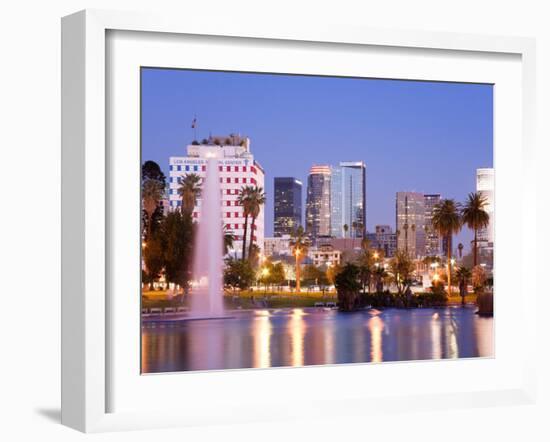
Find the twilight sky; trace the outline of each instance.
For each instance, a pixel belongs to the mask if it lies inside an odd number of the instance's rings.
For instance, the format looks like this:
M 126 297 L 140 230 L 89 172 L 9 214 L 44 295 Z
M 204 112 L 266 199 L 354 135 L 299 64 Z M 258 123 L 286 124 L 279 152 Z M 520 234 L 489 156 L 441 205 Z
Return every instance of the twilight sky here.
M 304 76 L 215 72 L 142 68 L 142 159 L 156 161 L 168 177 L 168 157 L 187 154 L 185 148 L 193 139 L 192 119 L 197 116 L 197 139 L 237 132 L 251 138 L 251 151 L 266 171 L 266 237 L 273 233 L 273 178 L 277 176 L 294 176 L 303 182 L 304 211 L 308 169 L 313 164 L 337 164 L 341 161 L 365 161 L 367 168 L 367 231 L 373 231 L 376 224 L 389 224 L 395 230 L 395 192 L 400 191 L 414 191 L 439 194 L 463 202 L 469 192 L 475 191 L 475 168 L 493 166 L 493 90 L 491 85 Z M 463 242 L 466 252 L 473 235 L 464 228 L 453 243 Z

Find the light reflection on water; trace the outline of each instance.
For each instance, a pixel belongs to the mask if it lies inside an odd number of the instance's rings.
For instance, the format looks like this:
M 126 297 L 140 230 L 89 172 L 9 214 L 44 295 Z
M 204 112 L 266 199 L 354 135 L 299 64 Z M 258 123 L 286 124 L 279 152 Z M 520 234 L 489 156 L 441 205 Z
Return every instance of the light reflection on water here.
M 340 363 L 374 362 L 494 356 L 493 319 L 478 317 L 471 308 L 448 308 L 444 309 L 430 309 L 370 311 L 347 313 L 317 309 L 297 309 L 263 310 L 236 312 L 231 319 L 166 322 L 144 322 L 142 329 L 142 372 L 147 373 L 198 370 L 316 365 Z

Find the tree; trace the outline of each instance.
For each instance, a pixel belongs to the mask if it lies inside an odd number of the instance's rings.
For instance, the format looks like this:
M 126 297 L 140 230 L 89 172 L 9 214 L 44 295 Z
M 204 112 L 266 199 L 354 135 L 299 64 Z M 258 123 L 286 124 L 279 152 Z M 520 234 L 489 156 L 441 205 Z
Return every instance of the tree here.
M 255 186 L 252 191 L 250 195 L 250 199 L 249 203 L 250 205 L 251 227 L 251 231 L 249 249 L 249 256 L 251 256 L 254 243 L 255 229 L 255 224 L 256 220 L 260 213 L 262 207 L 266 201 L 266 197 L 263 191 L 263 188 Z
M 202 179 L 196 174 L 192 173 L 186 175 L 181 179 L 180 183 L 180 187 L 178 189 L 178 193 L 182 199 L 182 203 L 181 208 L 182 213 L 192 214 L 194 208 L 196 204 L 197 198 L 200 197 L 201 191 L 200 183 Z
M 326 280 L 326 274 L 321 269 L 311 264 L 304 267 L 303 277 L 304 285 L 308 286 L 317 285 L 323 285 Z
M 153 161 L 146 161 L 142 164 L 141 173 L 142 191 L 146 181 L 151 180 L 158 182 L 161 189 L 161 194 L 157 199 L 155 207 L 149 213 L 143 206 L 143 214 L 142 218 L 144 234 L 150 236 L 162 221 L 163 216 L 163 212 L 162 208 L 158 202 L 162 197 L 163 192 L 166 187 L 166 178 L 159 165 Z M 142 196 L 142 202 L 143 200 L 143 194 Z
M 345 311 L 353 311 L 357 306 L 357 302 L 359 295 L 360 286 L 359 277 L 359 268 L 354 264 L 348 263 L 343 268 L 341 272 L 335 277 L 335 284 L 337 292 L 340 310 Z
M 346 238 L 345 241 L 345 249 L 347 249 L 347 233 L 349 229 L 349 228 L 348 224 L 344 224 L 343 228 L 344 232 L 344 238 Z
M 151 179 L 160 182 L 164 189 L 166 185 L 166 178 L 160 167 L 156 162 L 152 161 L 147 161 L 142 165 L 141 174 L 142 184 L 146 179 Z
M 280 287 L 285 281 L 286 279 L 286 274 L 284 266 L 282 262 L 278 262 L 274 264 L 273 265 L 270 272 L 270 282 L 275 285 Z
M 293 255 L 295 256 L 296 278 L 296 293 L 300 293 L 300 270 L 301 262 L 307 254 L 309 246 L 309 241 L 305 234 L 304 230 L 302 226 L 298 226 L 298 227 L 293 233 L 290 243 L 292 250 Z
M 375 259 L 373 251 L 370 248 L 370 241 L 366 238 L 361 241 L 361 252 L 357 260 L 357 264 L 359 269 L 360 280 L 363 293 L 364 292 L 368 292 L 370 289 L 370 285 L 373 268 Z
M 143 251 L 143 256 L 145 264 L 145 277 L 144 282 L 148 282 L 151 290 L 153 287 L 153 282 L 158 279 L 164 266 L 163 247 L 159 232 L 150 237 Z
M 482 266 L 478 265 L 472 269 L 472 281 L 474 290 L 478 295 L 483 294 L 486 285 L 487 279 L 487 274 Z
M 388 276 L 388 274 L 384 267 L 380 266 L 379 266 L 374 269 L 373 274 L 375 282 L 375 289 L 376 293 L 382 293 L 384 289 L 384 281 Z
M 390 261 L 390 271 L 392 275 L 393 281 L 396 286 L 399 295 L 403 295 L 411 285 L 412 281 L 412 276 L 415 268 L 414 264 L 406 250 L 398 250 Z
M 432 217 L 432 224 L 435 230 L 443 237 L 447 237 L 447 270 L 448 296 L 450 297 L 452 293 L 451 284 L 451 241 L 452 235 L 457 233 L 460 231 L 462 224 L 462 220 L 459 212 L 461 207 L 452 199 L 445 199 L 434 206 Z
M 478 247 L 477 245 L 478 241 L 478 230 L 485 228 L 489 225 L 489 215 L 485 209 L 488 200 L 479 192 L 474 193 L 470 193 L 467 200 L 464 204 L 461 211 L 462 218 L 462 222 L 474 231 L 474 243 L 473 254 L 474 262 L 473 261 L 474 268 L 478 263 L 477 255 Z
M 227 225 L 223 225 L 223 247 L 224 255 L 226 255 L 233 246 L 233 245 L 235 238 L 233 232 L 229 229 Z
M 244 290 L 250 287 L 254 281 L 255 273 L 254 269 L 252 267 L 250 262 L 239 260 L 232 258 L 228 258 L 226 261 L 226 265 L 224 271 L 224 284 L 234 288 L 238 288 Z
M 471 270 L 466 267 L 462 266 L 457 269 L 456 274 L 457 280 L 458 278 L 459 291 L 461 298 L 461 303 L 464 308 L 465 305 L 465 297 L 467 293 L 467 286 L 472 274 Z
M 243 216 L 245 220 L 244 225 L 244 231 L 242 249 L 242 260 L 244 261 L 246 258 L 246 247 L 248 224 L 248 220 L 250 216 L 251 212 L 251 196 L 254 188 L 251 186 L 244 186 L 240 189 L 237 201 L 238 201 L 239 205 L 243 207 Z
M 146 213 L 147 219 L 147 240 L 151 237 L 153 221 L 153 216 L 159 204 L 160 199 L 162 198 L 164 189 L 160 181 L 153 179 L 145 179 L 142 184 L 142 196 L 143 208 Z
M 328 267 L 326 271 L 326 275 L 328 283 L 332 285 L 336 284 L 335 283 L 336 276 L 342 271 L 342 267 L 338 264 L 334 264 L 334 265 Z
M 164 253 L 165 272 L 167 281 L 178 284 L 183 287 L 187 287 L 191 277 L 191 267 L 192 263 L 194 228 L 191 215 L 190 213 L 182 213 L 179 211 L 175 211 L 169 213 L 164 220 L 162 227 L 162 245 Z

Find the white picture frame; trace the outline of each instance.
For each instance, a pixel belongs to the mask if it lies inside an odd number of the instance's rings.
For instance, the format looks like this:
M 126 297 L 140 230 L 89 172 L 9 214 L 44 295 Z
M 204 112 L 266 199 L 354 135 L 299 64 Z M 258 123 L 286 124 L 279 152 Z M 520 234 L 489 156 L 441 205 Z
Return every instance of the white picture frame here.
M 240 397 L 237 418 L 230 411 L 206 415 L 199 405 L 195 413 L 156 406 L 154 410 L 114 411 L 110 405 L 112 350 L 109 339 L 109 329 L 117 318 L 112 316 L 108 294 L 110 259 L 107 246 L 112 239 L 109 227 L 109 166 L 106 121 L 109 116 L 106 75 L 107 51 L 106 36 L 109 31 L 155 32 L 164 35 L 196 35 L 292 42 L 303 42 L 384 48 L 421 49 L 472 53 L 481 58 L 486 54 L 506 54 L 519 57 L 521 65 L 521 121 L 514 122 L 521 128 L 520 146 L 516 147 L 522 166 L 523 186 L 518 191 L 522 201 L 521 221 L 525 223 L 535 218 L 535 176 L 528 173 L 534 161 L 535 45 L 533 39 L 408 31 L 394 31 L 330 26 L 320 27 L 313 25 L 297 27 L 282 24 L 242 23 L 237 29 L 232 24 L 197 18 L 182 25 L 178 18 L 119 12 L 87 10 L 63 18 L 62 25 L 62 349 L 62 422 L 66 425 L 87 432 L 172 426 L 201 425 L 226 422 L 302 418 L 322 413 L 323 406 L 333 400 L 342 414 L 367 414 L 375 410 L 396 411 L 411 407 L 432 409 L 469 407 L 474 399 L 478 405 L 490 406 L 505 403 L 532 403 L 535 395 L 535 372 L 534 339 L 526 343 L 521 362 L 521 375 L 508 385 L 449 393 L 433 391 L 404 395 L 392 390 L 374 400 L 360 392 L 354 397 L 330 395 L 325 399 L 315 398 L 309 401 L 310 407 L 283 407 L 275 401 L 272 407 L 256 407 L 249 397 Z M 520 287 L 525 294 L 519 304 L 522 309 L 535 300 L 535 279 L 522 277 Z M 527 257 L 535 255 L 533 242 L 519 241 L 523 275 L 527 274 Z M 523 332 L 527 336 L 534 336 L 535 323 L 528 323 Z M 303 372 L 286 370 L 285 377 L 304 377 Z M 361 366 L 352 368 L 356 376 Z M 243 378 L 243 371 L 233 376 Z M 525 235 L 523 226 L 518 233 Z

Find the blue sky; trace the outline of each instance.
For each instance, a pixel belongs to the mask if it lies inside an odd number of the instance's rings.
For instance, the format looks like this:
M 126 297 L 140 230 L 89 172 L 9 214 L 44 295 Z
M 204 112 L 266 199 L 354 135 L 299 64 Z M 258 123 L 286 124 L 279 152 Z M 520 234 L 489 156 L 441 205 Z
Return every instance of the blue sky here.
M 395 192 L 400 191 L 417 191 L 427 193 L 441 193 L 443 197 L 464 201 L 469 192 L 475 191 L 475 169 L 481 167 L 493 167 L 493 87 L 489 85 L 329 77 L 238 73 L 142 68 L 142 159 L 156 161 L 168 177 L 168 157 L 185 154 L 185 148 L 193 139 L 192 119 L 197 116 L 197 138 L 238 132 L 251 138 L 251 152 L 266 170 L 266 235 L 272 235 L 273 209 L 273 177 L 278 176 L 294 176 L 304 183 L 303 193 L 305 197 L 308 170 L 312 164 L 336 164 L 342 161 L 364 161 L 367 166 L 367 229 L 373 232 L 375 224 L 388 224 L 395 228 Z M 463 242 L 467 250 L 472 234 L 464 228 L 455 243 Z

